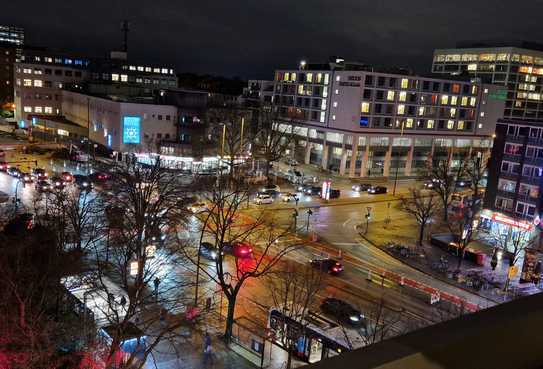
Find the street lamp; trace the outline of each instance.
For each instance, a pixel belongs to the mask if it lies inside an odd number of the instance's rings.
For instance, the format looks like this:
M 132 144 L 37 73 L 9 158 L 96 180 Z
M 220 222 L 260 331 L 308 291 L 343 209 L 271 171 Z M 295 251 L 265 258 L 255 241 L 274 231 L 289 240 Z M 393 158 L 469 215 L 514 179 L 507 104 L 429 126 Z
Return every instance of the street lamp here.
M 396 192 L 397 182 L 399 167 L 399 162 L 400 164 L 399 156 L 398 159 L 396 161 L 396 167 L 394 183 L 393 190 L 393 196 L 395 196 Z M 400 138 L 402 138 L 403 137 L 404 127 L 405 122 L 406 121 L 402 120 Z

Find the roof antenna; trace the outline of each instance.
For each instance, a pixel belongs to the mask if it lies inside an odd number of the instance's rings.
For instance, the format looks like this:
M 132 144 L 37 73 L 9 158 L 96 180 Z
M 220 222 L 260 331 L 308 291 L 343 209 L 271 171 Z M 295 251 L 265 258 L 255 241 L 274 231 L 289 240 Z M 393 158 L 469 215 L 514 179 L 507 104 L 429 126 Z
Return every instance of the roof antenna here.
M 128 51 L 128 35 L 130 23 L 126 20 L 125 20 L 121 22 L 121 30 L 123 33 L 124 39 L 123 50 L 126 54 Z

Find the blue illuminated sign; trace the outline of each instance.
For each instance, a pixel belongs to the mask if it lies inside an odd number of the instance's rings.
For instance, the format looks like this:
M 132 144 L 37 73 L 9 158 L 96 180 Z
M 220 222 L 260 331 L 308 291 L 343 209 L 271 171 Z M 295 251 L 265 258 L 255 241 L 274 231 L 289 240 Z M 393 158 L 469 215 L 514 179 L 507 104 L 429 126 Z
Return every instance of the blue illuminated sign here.
M 32 117 L 32 125 L 36 125 L 37 123 L 37 118 L 36 117 Z
M 111 134 L 108 134 L 107 137 L 107 146 L 110 147 L 112 146 L 112 138 Z
M 137 116 L 123 116 L 123 133 L 122 135 L 124 144 L 140 144 L 141 119 L 141 117 Z
M 367 127 L 369 123 L 368 118 L 366 117 L 360 117 L 360 126 L 363 127 Z

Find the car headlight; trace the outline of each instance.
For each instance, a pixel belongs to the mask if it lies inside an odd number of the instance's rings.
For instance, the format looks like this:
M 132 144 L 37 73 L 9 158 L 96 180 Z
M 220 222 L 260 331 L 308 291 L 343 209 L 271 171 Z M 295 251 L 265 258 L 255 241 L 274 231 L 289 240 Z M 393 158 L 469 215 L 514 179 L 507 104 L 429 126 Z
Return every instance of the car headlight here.
M 351 321 L 356 322 L 360 321 L 360 317 L 355 315 L 350 316 L 349 318 Z
M 215 251 L 211 251 L 210 256 L 212 259 L 216 259 L 217 257 L 217 253 Z

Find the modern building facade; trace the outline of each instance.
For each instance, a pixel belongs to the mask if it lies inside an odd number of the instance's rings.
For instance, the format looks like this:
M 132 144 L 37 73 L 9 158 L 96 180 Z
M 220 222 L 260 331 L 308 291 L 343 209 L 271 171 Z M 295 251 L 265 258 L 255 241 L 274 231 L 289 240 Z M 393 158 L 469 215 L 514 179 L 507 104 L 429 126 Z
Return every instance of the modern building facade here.
M 273 99 L 274 91 L 274 81 L 266 80 L 249 80 L 247 86 L 243 92 L 243 97 L 247 105 L 257 105 L 261 103 L 267 104 L 271 104 Z
M 517 120 L 522 119 L 532 120 L 537 119 L 543 119 L 543 45 L 524 42 L 511 42 L 507 43 L 465 44 L 459 44 L 457 49 L 438 49 L 434 51 L 432 72 L 437 74 L 458 75 L 462 74 L 480 78 L 483 83 L 490 83 L 503 86 L 505 91 L 499 91 L 497 97 L 505 100 L 504 118 Z
M 281 118 L 298 137 L 294 151 L 295 156 L 303 162 L 314 164 L 350 177 L 385 176 L 415 176 L 434 160 L 441 160 L 451 156 L 454 164 L 477 151 L 488 152 L 497 120 L 503 113 L 504 101 L 492 98 L 498 87 L 483 84 L 479 81 L 463 81 L 422 77 L 405 74 L 381 72 L 365 65 L 346 63 L 341 58 L 324 65 L 309 65 L 303 61 L 298 69 L 276 71 L 273 102 Z
M 489 165 L 488 184 L 485 196 L 485 209 L 481 215 L 484 225 L 488 228 L 505 226 L 528 231 L 536 230 L 540 224 L 542 215 L 543 171 L 543 128 L 541 122 L 534 121 L 509 120 L 505 119 L 499 121 L 496 127 L 496 135 L 492 152 L 492 159 Z
M 11 44 L 18 48 L 22 48 L 24 44 L 25 36 L 24 29 L 20 27 L 5 25 L 0 25 L 0 43 L 4 43 Z
M 33 114 L 62 115 L 61 107 L 62 90 L 69 86 L 76 86 L 91 83 L 107 84 L 116 87 L 122 88 L 129 86 L 144 87 L 146 93 L 163 88 L 175 88 L 177 84 L 177 78 L 172 68 L 133 64 L 129 63 L 126 59 L 126 53 L 112 52 L 111 57 L 106 59 L 90 58 L 84 58 L 63 53 L 63 54 L 54 53 L 47 50 L 33 50 L 26 50 L 20 61 L 15 64 L 14 76 L 15 86 L 15 102 L 16 106 L 15 119 L 29 122 L 28 117 Z

